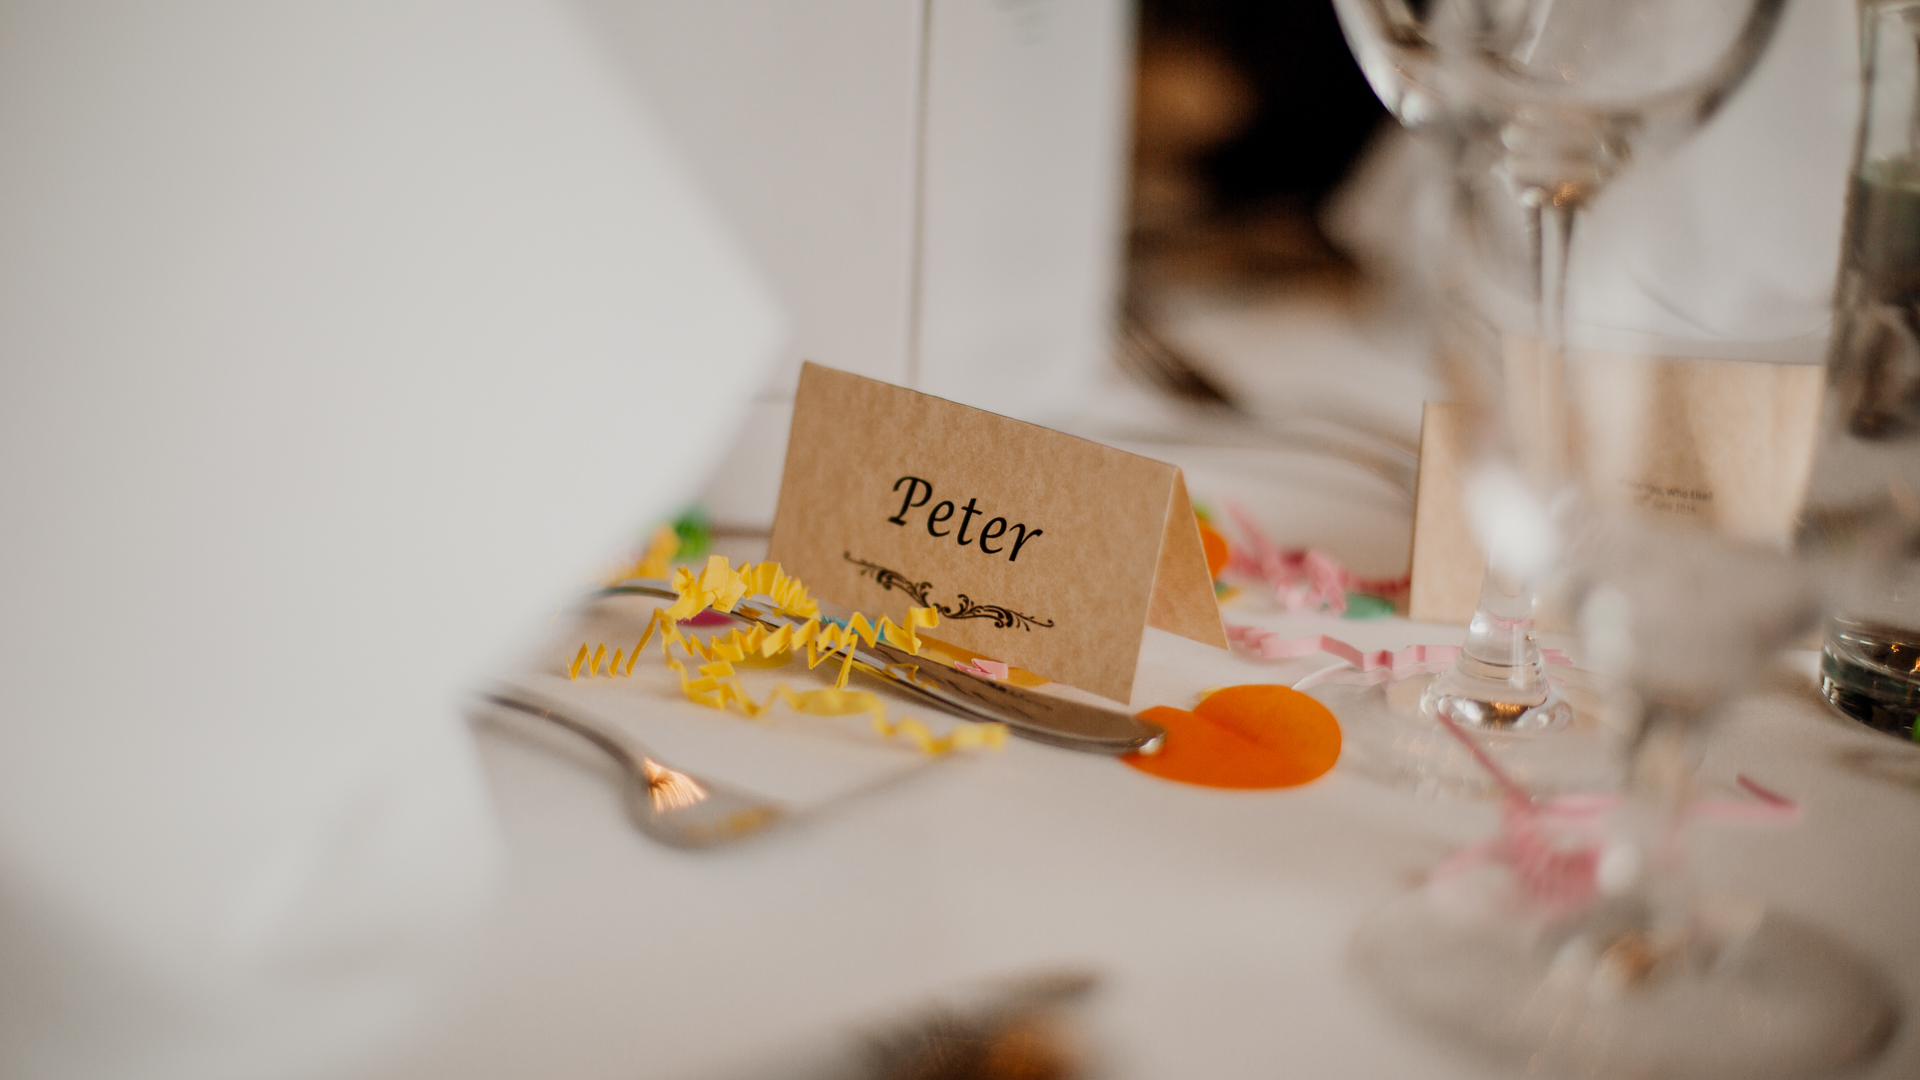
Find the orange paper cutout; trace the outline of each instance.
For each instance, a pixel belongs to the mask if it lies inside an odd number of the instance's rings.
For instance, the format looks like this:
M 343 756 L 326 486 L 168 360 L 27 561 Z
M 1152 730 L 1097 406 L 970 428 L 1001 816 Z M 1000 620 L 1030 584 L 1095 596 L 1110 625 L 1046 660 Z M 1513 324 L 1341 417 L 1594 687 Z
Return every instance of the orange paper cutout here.
M 1138 716 L 1167 728 L 1165 746 L 1155 755 L 1127 755 L 1121 760 L 1141 772 L 1184 783 L 1232 789 L 1263 789 L 1289 787 L 1308 783 L 1329 771 L 1338 759 L 1342 742 L 1339 724 L 1323 704 L 1304 694 L 1279 685 L 1244 685 L 1223 688 L 1208 695 L 1191 711 L 1161 706 L 1142 711 Z
M 1199 531 L 1210 576 L 1217 580 L 1230 559 L 1229 542 L 1202 517 L 1199 521 Z

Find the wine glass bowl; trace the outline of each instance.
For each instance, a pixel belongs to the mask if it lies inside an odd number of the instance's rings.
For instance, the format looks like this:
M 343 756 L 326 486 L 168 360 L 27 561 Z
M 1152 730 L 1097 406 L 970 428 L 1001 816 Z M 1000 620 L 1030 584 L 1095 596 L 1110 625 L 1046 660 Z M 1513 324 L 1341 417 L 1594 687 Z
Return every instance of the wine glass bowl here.
M 1671 150 L 1712 117 L 1753 68 L 1777 25 L 1786 0 L 1621 0 L 1575 3 L 1546 0 L 1435 0 L 1419 6 L 1403 0 L 1334 0 L 1341 26 L 1366 77 L 1390 112 L 1409 129 L 1454 146 L 1469 165 L 1499 164 L 1530 199 L 1565 208 L 1583 205 L 1631 162 Z
M 1365 75 L 1388 108 L 1411 130 L 1440 144 L 1453 172 L 1458 240 L 1484 240 L 1502 212 L 1517 220 L 1507 227 L 1523 250 L 1526 323 L 1509 336 L 1533 341 L 1526 376 L 1455 380 L 1487 433 L 1479 456 L 1499 460 L 1535 490 L 1498 511 L 1474 514 L 1488 562 L 1482 593 L 1457 662 L 1430 682 L 1417 705 L 1421 717 L 1465 729 L 1549 738 L 1572 727 L 1574 709 L 1547 670 L 1535 637 L 1536 582 L 1549 565 L 1536 543 L 1518 543 L 1524 521 L 1577 488 L 1566 362 L 1567 267 L 1578 215 L 1608 184 L 1635 161 L 1668 152 L 1709 120 L 1752 70 L 1779 21 L 1786 0 L 1433 0 L 1417 7 L 1405 0 L 1334 0 L 1341 26 Z M 1459 767 L 1446 739 L 1431 732 L 1405 739 L 1397 733 L 1372 740 L 1416 761 L 1388 771 L 1438 773 Z M 1350 694 L 1333 708 L 1346 719 L 1393 725 L 1393 706 L 1376 695 Z M 1456 251 L 1456 276 L 1469 277 L 1484 270 Z M 1480 349 L 1507 356 L 1509 341 Z M 1509 367 L 1494 359 L 1481 368 Z

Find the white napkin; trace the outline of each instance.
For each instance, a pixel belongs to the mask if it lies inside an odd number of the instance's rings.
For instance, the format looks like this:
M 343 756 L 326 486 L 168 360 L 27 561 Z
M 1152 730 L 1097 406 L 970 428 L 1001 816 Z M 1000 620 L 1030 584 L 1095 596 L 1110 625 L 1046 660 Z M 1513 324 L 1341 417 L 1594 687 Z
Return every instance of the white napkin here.
M 1575 343 L 1622 352 L 1817 363 L 1823 359 L 1859 105 L 1859 34 L 1855 4 L 1793 2 L 1754 73 L 1716 117 L 1670 158 L 1630 169 L 1595 201 L 1580 229 L 1568 288 Z
M 0 768 L 0 1076 L 240 1078 L 350 1075 L 404 1030 L 487 894 L 495 861 L 493 834 L 458 701 L 470 679 L 569 597 L 615 547 L 689 494 L 781 333 L 772 302 L 637 102 L 557 0 L 136 3 L 77 0 L 0 9 L 0 665 L 5 741 Z

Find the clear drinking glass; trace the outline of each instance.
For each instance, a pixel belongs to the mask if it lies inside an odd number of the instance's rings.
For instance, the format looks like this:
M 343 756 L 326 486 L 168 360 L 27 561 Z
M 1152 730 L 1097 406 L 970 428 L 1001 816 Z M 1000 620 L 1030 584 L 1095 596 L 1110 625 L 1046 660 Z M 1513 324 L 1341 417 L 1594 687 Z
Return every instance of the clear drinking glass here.
M 1751 898 L 1718 894 L 1692 875 L 1686 844 L 1689 822 L 1703 811 L 1697 768 L 1707 737 L 1743 691 L 1761 682 L 1771 658 L 1816 622 L 1818 589 L 1811 567 L 1774 547 L 1668 521 L 1653 521 L 1589 496 L 1570 498 L 1555 520 L 1565 539 L 1558 561 L 1575 584 L 1585 653 L 1611 683 L 1605 707 L 1629 733 L 1628 766 L 1618 795 L 1539 799 L 1504 777 L 1501 832 L 1438 866 L 1424 886 L 1363 924 L 1351 952 L 1359 975 L 1391 1006 L 1459 1044 L 1532 1075 L 1723 1080 L 1825 1075 L 1869 1061 L 1887 1046 L 1901 1019 L 1899 999 L 1873 964 L 1828 933 Z M 1749 782 L 1735 812 L 1754 816 L 1789 812 L 1790 802 Z M 1650 415 L 1670 403 L 1674 385 L 1647 379 L 1628 410 Z M 1604 427 L 1586 432 L 1588 453 L 1613 453 L 1630 434 Z M 1559 406 L 1582 404 L 1587 380 L 1566 380 L 1556 392 Z M 1900 487 L 1881 471 L 1864 486 L 1898 504 Z M 1482 754 L 1476 762 L 1498 776 L 1500 762 Z M 1844 427 L 1853 414 L 1842 408 L 1828 418 Z
M 1344 33 L 1377 94 L 1404 125 L 1442 146 L 1453 165 L 1462 237 L 1488 238 L 1489 206 L 1511 202 L 1524 261 L 1526 378 L 1513 379 L 1506 342 L 1458 349 L 1481 360 L 1456 366 L 1457 385 L 1475 411 L 1482 463 L 1476 523 L 1489 557 L 1481 598 L 1458 660 L 1424 685 L 1417 701 L 1399 700 L 1382 688 L 1332 684 L 1315 692 L 1343 719 L 1359 767 L 1433 792 L 1492 790 L 1483 773 L 1437 720 L 1480 734 L 1483 747 L 1536 789 L 1566 789 L 1593 781 L 1598 734 L 1591 719 L 1582 725 L 1543 658 L 1535 633 L 1536 584 L 1553 563 L 1551 509 L 1572 486 L 1571 426 L 1566 397 L 1566 288 L 1569 253 L 1582 210 L 1630 164 L 1670 151 L 1705 123 L 1751 71 L 1779 20 L 1785 0 L 1438 0 L 1417 7 L 1401 0 L 1334 0 Z
M 1817 457 L 1807 516 L 1813 544 L 1835 556 L 1845 569 L 1839 576 L 1838 610 L 1828 627 L 1821 659 L 1823 693 L 1838 711 L 1889 733 L 1920 740 L 1920 1 L 1899 0 L 1868 5 L 1863 26 L 1864 109 L 1852 175 L 1828 371 L 1827 438 Z

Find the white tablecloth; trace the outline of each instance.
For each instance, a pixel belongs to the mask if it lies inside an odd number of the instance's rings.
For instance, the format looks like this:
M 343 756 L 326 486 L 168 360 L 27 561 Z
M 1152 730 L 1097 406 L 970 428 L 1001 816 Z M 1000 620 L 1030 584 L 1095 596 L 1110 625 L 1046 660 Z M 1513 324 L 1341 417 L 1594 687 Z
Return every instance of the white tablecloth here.
M 1315 1076 L 1472 1078 L 1494 1074 L 1404 1025 L 1349 974 L 1344 953 L 1357 925 L 1451 851 L 1494 828 L 1492 804 L 1424 800 L 1340 770 L 1299 789 L 1243 793 L 1179 785 L 1101 758 L 1014 740 L 1001 752 L 952 758 L 811 821 L 727 849 L 687 853 L 644 839 L 625 819 L 611 767 L 562 735 L 487 724 L 479 738 L 508 849 L 508 878 L 496 922 L 447 1013 L 394 1076 L 676 1077 L 710 1075 L 902 1010 L 957 982 L 1064 966 L 1094 968 L 1105 977 L 1087 1012 L 1088 1031 L 1111 1078 Z M 1719 732 L 1707 767 L 1745 774 L 1800 801 L 1805 816 L 1795 825 L 1717 823 L 1700 827 L 1696 848 L 1706 887 L 1742 894 L 1815 922 L 1877 960 L 1908 1002 L 1920 1000 L 1920 922 L 1912 917 L 1920 858 L 1920 749 L 1834 719 L 1803 679 L 1784 670 Z M 1190 704 L 1202 686 L 1292 680 L 1314 665 L 1229 655 L 1150 631 L 1134 706 Z M 1293 633 L 1327 632 L 1367 648 L 1459 639 L 1458 628 L 1284 615 L 1252 599 L 1226 614 Z M 1920 1076 L 1920 1043 L 1908 1022 L 1871 1077 Z M 646 698 L 636 688 L 633 730 L 645 731 Z

